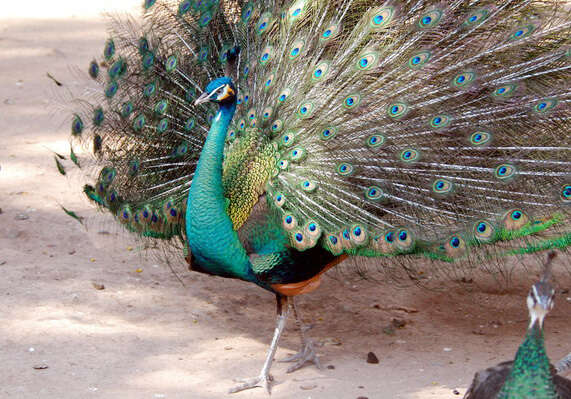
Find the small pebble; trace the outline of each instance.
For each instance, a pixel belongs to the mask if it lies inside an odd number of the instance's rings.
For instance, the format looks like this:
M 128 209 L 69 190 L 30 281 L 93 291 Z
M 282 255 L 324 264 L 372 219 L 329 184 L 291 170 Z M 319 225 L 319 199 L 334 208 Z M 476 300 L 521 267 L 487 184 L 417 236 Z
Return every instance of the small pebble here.
M 407 323 L 405 320 L 393 318 L 392 320 L 392 324 L 395 328 L 399 328 L 400 329 L 405 327 Z
M 447 352 L 451 352 L 452 350 L 452 348 L 446 347 L 442 349 L 444 350 L 442 351 Z
M 99 283 L 95 282 L 92 282 L 93 287 L 97 290 L 104 290 L 105 288 L 104 284 Z
M 37 370 L 41 370 L 48 369 L 48 365 L 44 364 L 38 364 L 33 366 L 33 369 Z
M 357 399 L 367 399 L 369 398 L 364 396 L 361 396 L 357 397 Z
M 373 352 L 369 352 L 367 355 L 367 359 L 366 362 L 370 364 L 377 364 L 379 363 L 379 359 L 378 358 Z
M 317 386 L 317 384 L 305 384 L 300 386 L 300 388 L 303 390 L 311 390 L 316 388 Z
M 231 350 L 234 348 L 231 346 L 225 346 L 224 349 L 227 350 Z
M 332 370 L 336 368 L 335 367 L 334 365 L 328 365 L 327 368 L 328 369 Z
M 454 395 L 460 395 L 460 392 L 456 389 L 455 389 L 452 391 Z

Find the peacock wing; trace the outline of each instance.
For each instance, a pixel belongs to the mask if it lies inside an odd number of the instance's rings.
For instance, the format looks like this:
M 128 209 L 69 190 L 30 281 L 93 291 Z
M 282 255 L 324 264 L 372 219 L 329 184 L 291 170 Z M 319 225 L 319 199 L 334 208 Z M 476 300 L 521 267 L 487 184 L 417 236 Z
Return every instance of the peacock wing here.
M 464 397 L 464 399 L 479 399 L 496 398 L 512 369 L 513 365 L 513 360 L 500 363 L 498 365 L 481 370 L 476 373 L 473 380 Z
M 567 378 L 563 377 L 559 375 L 554 375 L 553 377 L 553 381 L 555 385 L 556 390 L 561 399 L 570 399 L 571 397 L 571 380 Z

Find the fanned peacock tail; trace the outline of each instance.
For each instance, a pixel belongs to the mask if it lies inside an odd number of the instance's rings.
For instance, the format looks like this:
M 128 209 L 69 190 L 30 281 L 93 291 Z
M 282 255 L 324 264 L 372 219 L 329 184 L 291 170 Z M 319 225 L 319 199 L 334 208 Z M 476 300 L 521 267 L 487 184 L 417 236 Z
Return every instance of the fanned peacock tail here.
M 95 184 L 84 187 L 87 196 L 109 211 L 130 230 L 144 236 L 185 240 L 184 218 L 186 198 L 208 129 L 216 113 L 210 104 L 192 105 L 208 82 L 223 75 L 231 76 L 238 90 L 238 107 L 226 140 L 223 184 L 234 229 L 243 226 L 260 195 L 265 194 L 271 211 L 277 214 L 293 248 L 303 251 L 320 245 L 332 253 L 374 256 L 419 255 L 442 261 L 489 261 L 502 256 L 570 246 L 569 214 L 571 198 L 570 87 L 570 15 L 559 1 L 386 1 L 359 0 L 237 1 L 214 0 L 146 1 L 143 24 L 132 21 L 116 22 L 100 58 L 89 65 L 88 72 L 100 90 L 73 115 L 72 137 L 89 143 L 102 168 Z

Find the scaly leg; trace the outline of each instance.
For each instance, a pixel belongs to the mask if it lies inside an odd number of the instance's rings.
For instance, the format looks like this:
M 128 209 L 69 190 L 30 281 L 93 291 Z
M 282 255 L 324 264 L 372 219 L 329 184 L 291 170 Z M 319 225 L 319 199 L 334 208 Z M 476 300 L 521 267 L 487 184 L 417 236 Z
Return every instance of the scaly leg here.
M 302 345 L 301 351 L 280 361 L 283 362 L 297 362 L 287 369 L 287 373 L 290 373 L 299 369 L 307 362 L 313 362 L 321 370 L 321 365 L 318 357 L 315 351 L 314 344 L 312 340 L 306 338 L 305 332 L 312 327 L 304 324 L 299 316 L 295 302 L 294 297 L 292 297 L 290 302 L 296 321 L 296 326 L 299 328 Z
M 271 386 L 270 382 L 272 378 L 269 373 L 277 347 L 280 336 L 285 326 L 288 317 L 289 311 L 288 297 L 277 294 L 276 296 L 277 302 L 277 320 L 273 338 L 264 363 L 259 376 L 243 380 L 241 384 L 230 389 L 229 394 L 256 387 L 264 387 L 270 395 L 271 393 Z

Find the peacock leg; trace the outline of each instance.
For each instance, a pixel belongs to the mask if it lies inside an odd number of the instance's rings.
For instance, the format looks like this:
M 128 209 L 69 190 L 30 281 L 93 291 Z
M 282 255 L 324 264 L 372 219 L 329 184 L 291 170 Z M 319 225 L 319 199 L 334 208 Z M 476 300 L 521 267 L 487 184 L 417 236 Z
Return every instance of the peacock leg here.
M 299 352 L 280 361 L 283 362 L 296 362 L 292 366 L 288 368 L 287 373 L 290 373 L 299 369 L 307 362 L 312 362 L 320 369 L 322 368 L 315 350 L 313 341 L 305 337 L 305 332 L 309 330 L 312 326 L 304 324 L 299 316 L 294 298 L 293 296 L 291 300 L 291 305 L 300 334 L 302 346 Z
M 288 297 L 277 294 L 276 296 L 277 302 L 277 320 L 273 338 L 269 349 L 267 353 L 266 359 L 260 373 L 257 377 L 242 380 L 241 384 L 230 389 L 229 394 L 256 387 L 262 387 L 266 389 L 269 395 L 271 392 L 270 382 L 272 379 L 269 373 L 277 347 L 280 336 L 285 326 L 289 312 Z

